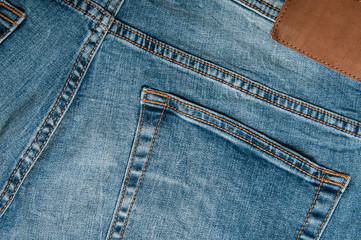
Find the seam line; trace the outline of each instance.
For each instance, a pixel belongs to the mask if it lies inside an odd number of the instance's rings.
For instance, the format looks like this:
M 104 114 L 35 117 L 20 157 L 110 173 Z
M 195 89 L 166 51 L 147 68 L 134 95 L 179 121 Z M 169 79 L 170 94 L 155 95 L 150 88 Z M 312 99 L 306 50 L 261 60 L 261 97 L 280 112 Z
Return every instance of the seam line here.
M 256 0 L 259 2 L 265 5 L 274 10 L 279 11 L 281 10 L 277 8 L 261 0 Z
M 23 15 L 24 14 L 20 11 L 18 11 L 14 9 L 6 4 L 2 2 L 0 2 L 0 6 L 2 6 L 13 13 L 19 17 L 22 17 Z
M 125 181 L 124 186 L 122 193 L 121 199 L 118 207 L 114 222 L 112 228 L 109 238 L 110 240 L 112 237 L 112 236 L 117 220 L 122 203 L 125 193 L 128 181 L 130 177 L 130 174 L 134 160 L 135 155 L 137 148 L 139 142 L 140 134 L 142 128 L 144 117 L 145 109 L 145 105 L 143 105 L 143 111 L 141 121 L 137 135 L 137 137 L 134 150 L 132 156 L 128 171 L 127 176 Z
M 204 120 L 194 117 L 179 110 L 171 106 L 168 105 L 166 106 L 174 110 L 183 115 L 203 123 L 207 124 L 225 132 L 259 149 L 280 160 L 293 167 L 307 175 L 318 180 L 322 179 L 313 175 L 312 175 L 296 166 L 280 157 L 265 149 L 231 132 L 212 123 L 210 123 Z M 330 181 L 331 180 L 324 179 L 323 182 L 324 182 L 344 188 L 344 185 L 342 185 L 338 183 Z M 149 100 L 144 99 L 141 101 L 146 102 Z M 162 104 L 157 104 L 160 105 Z
M 95 20 L 98 24 L 102 25 L 105 29 L 106 30 L 108 31 L 108 27 L 102 23 L 101 22 L 101 21 L 97 19 L 92 15 L 86 12 L 80 8 L 71 3 L 66 0 L 62 0 L 62 1 L 76 9 L 89 16 Z M 104 16 L 103 14 L 102 17 Z
M 336 201 L 338 196 L 342 189 L 343 188 L 340 188 L 336 195 L 334 200 L 326 216 L 323 221 L 323 222 L 316 235 L 314 239 L 315 240 L 321 231 L 321 230 L 327 219 Z M 345 185 L 346 181 L 345 179 L 343 185 Z
M 233 85 L 232 84 L 220 79 L 206 73 L 202 72 L 198 70 L 181 63 L 173 60 L 155 52 L 125 37 L 110 31 L 108 32 L 131 43 L 137 46 L 162 58 L 179 65 L 196 72 L 211 78 L 215 80 L 223 83 L 231 87 L 239 90 L 257 98 L 288 111 L 292 112 L 310 119 L 342 131 L 358 137 L 361 137 L 361 136 L 357 134 L 352 132 L 338 127 L 323 121 L 319 120 L 307 115 L 288 108 L 257 95 L 247 91 L 247 90 L 238 87 Z M 302 105 L 301 103 L 295 102 L 296 103 Z M 334 116 L 332 117 L 339 118 L 335 116 Z M 275 95 L 277 94 L 271 93 Z
M 99 21 L 93 30 L 87 41 L 84 45 L 74 65 L 70 75 L 67 80 L 63 88 L 61 93 L 51 111 L 44 122 L 41 128 L 38 132 L 36 137 L 12 173 L 4 190 L 0 197 L 0 201 L 7 191 L 15 174 L 24 160 L 27 155 L 30 151 L 47 123 L 59 102 L 65 91 L 66 87 L 67 87 L 75 69 L 85 49 L 99 24 Z M 1 215 L 13 197 L 29 168 L 32 164 L 40 152 L 43 148 L 49 137 L 56 125 L 57 125 L 58 121 L 63 114 L 69 103 L 75 91 L 88 63 L 94 52 L 100 40 L 103 36 L 106 31 L 104 31 L 100 37 L 93 48 L 85 64 L 84 65 L 80 75 L 75 84 L 73 90 L 61 112 L 57 118 L 47 136 L 39 149 L 35 155 L 26 168 L 13 191 L 10 196 L 8 200 L 0 212 Z M 65 2 L 67 0 L 62 0 Z
M 178 103 L 188 107 L 207 114 L 208 115 L 214 117 L 231 125 L 241 130 L 246 132 L 251 135 L 272 146 L 295 158 L 302 162 L 319 171 L 324 172 L 325 175 L 327 173 L 334 176 L 338 176 L 344 178 L 349 179 L 349 177 L 342 174 L 334 173 L 327 170 L 321 169 L 311 164 L 299 157 L 285 150 L 280 147 L 253 133 L 244 128 L 237 125 L 223 118 L 206 111 L 201 109 L 182 102 L 178 100 L 167 95 L 156 92 L 149 90 L 144 91 L 148 93 L 161 96 L 166 97 Z M 165 105 L 165 104 L 153 101 L 147 100 L 146 99 L 147 102 L 156 104 L 161 105 Z
M 150 149 L 148 154 L 147 159 L 144 165 L 141 176 L 140 176 L 137 187 L 130 206 L 129 209 L 128 213 L 123 226 L 120 238 L 121 240 L 123 237 L 123 236 L 127 222 L 129 217 L 134 203 L 137 196 L 138 191 L 143 177 L 149 160 L 155 140 L 160 124 L 165 110 L 167 106 L 163 106 L 163 109 L 155 131 Z M 168 102 L 168 99 L 167 100 Z
M 0 39 L 5 35 L 13 28 L 15 24 L 13 24 L 7 29 L 8 30 L 4 32 L 0 37 Z M 17 22 L 18 21 L 20 17 L 18 17 L 15 22 Z M 0 199 L 1 201 L 1 197 Z
M 193 57 L 191 57 L 183 53 L 168 47 L 163 44 L 153 40 L 139 33 L 116 22 L 114 22 L 114 24 L 139 36 L 147 40 L 168 50 L 185 57 L 189 59 L 200 63 L 212 68 L 220 71 L 226 74 L 236 78 L 253 86 L 261 89 L 273 95 L 277 96 L 281 98 L 311 109 L 339 120 L 347 122 L 355 126 L 361 127 L 361 124 L 354 123 L 346 119 L 342 118 L 321 110 L 308 105 L 297 101 L 287 97 L 288 96 L 283 96 L 263 87 L 257 84 L 251 82 L 239 76 L 238 76 L 211 64 L 207 63 L 206 62 Z M 117 33 L 111 32 L 109 32 L 115 34 Z
M 260 12 L 273 19 L 275 19 L 277 18 L 265 12 L 259 8 L 243 0 L 237 0 L 241 2 L 242 2 L 248 6 Z
M 297 240 L 299 240 L 299 239 L 304 228 L 312 211 L 314 207 L 320 191 L 325 175 L 325 173 L 324 173 L 319 186 L 317 192 L 310 209 L 304 222 L 298 235 Z
M 10 28 L 14 25 L 16 25 L 16 22 L 13 21 L 6 16 L 1 13 L 0 12 L 0 17 L 1 17 L 12 24 L 12 26 Z

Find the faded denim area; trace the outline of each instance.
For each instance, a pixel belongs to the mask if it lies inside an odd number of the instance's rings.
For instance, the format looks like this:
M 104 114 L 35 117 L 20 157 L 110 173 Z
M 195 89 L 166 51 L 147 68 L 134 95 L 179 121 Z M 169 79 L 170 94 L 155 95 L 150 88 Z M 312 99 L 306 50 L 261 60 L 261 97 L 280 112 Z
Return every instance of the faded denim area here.
M 361 84 L 337 73 L 271 40 L 270 32 L 284 0 L 57 0 L 51 1 L 29 0 L 0 0 L 0 32 L 0 98 L 0 239 L 293 239 L 341 239 L 354 240 L 360 238 L 361 218 L 361 156 Z

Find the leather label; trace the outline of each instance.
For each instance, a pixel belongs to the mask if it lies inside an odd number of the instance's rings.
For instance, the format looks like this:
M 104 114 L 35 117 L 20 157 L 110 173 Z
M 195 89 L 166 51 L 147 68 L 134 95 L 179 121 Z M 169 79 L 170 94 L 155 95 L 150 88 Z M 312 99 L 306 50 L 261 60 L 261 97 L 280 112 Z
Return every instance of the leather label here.
M 293 50 L 320 63 L 321 64 L 346 76 L 361 82 L 361 0 L 286 0 L 279 14 L 273 27 L 271 35 L 272 39 Z

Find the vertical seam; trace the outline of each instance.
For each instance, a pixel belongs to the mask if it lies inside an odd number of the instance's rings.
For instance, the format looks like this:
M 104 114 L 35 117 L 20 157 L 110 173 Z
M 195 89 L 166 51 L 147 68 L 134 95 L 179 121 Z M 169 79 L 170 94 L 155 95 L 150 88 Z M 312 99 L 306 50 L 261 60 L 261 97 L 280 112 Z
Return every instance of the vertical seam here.
M 314 207 L 316 203 L 317 198 L 321 188 L 325 175 L 325 173 L 324 173 L 319 186 L 317 192 L 310 209 L 304 222 L 298 235 L 297 240 L 299 240 L 299 239 L 304 228 Z
M 142 174 L 141 175 L 133 198 L 131 204 L 126 218 L 123 226 L 121 234 L 120 239 L 122 239 L 125 229 L 128 219 L 130 215 L 131 210 L 137 196 L 137 195 L 141 182 L 143 176 L 150 157 L 157 133 L 162 119 L 164 112 L 166 108 L 166 105 L 164 105 L 163 108 L 160 118 L 158 122 L 157 127 L 155 131 L 150 149 L 148 154 L 147 159 L 143 168 Z M 167 105 L 168 99 L 168 98 L 167 98 L 166 103 Z
M 109 238 L 110 239 L 111 239 L 117 220 L 122 203 L 125 193 L 128 181 L 129 181 L 130 175 L 131 170 L 133 165 L 135 155 L 137 148 L 139 142 L 140 134 L 142 127 L 144 118 L 145 108 L 145 103 L 143 106 L 143 111 L 141 121 L 138 132 L 134 150 L 133 153 L 129 167 L 126 179 L 124 184 L 124 188 L 123 189 L 122 194 L 118 208 L 116 214 L 114 222 L 112 228 Z M 146 98 L 146 94 L 145 92 L 145 96 Z
M 340 188 L 336 195 L 334 200 L 325 218 L 324 219 L 324 220 L 315 237 L 314 240 L 316 239 L 325 223 L 334 205 L 340 192 L 341 192 L 342 188 Z M 345 179 L 343 183 L 343 185 L 345 185 L 346 179 Z
M 88 63 L 103 35 L 104 35 L 105 31 L 104 31 L 97 41 L 90 54 L 85 64 L 84 65 L 80 75 L 75 84 L 73 90 L 66 103 L 64 107 L 54 123 L 53 126 L 47 135 L 41 146 L 32 159 L 23 173 L 16 186 L 10 196 L 8 200 L 0 212 L 0 214 L 3 212 L 13 197 L 18 187 L 22 181 L 29 168 L 39 153 L 43 148 L 53 130 L 57 124 L 58 121 L 63 114 L 69 103 L 75 91 Z M 51 111 L 44 122 L 36 137 L 14 170 L 10 177 L 3 193 L 0 195 L 0 201 L 7 191 L 10 185 L 12 179 L 23 161 L 32 148 L 51 116 L 59 102 L 65 91 L 66 87 L 67 87 L 77 65 L 85 49 L 99 24 L 99 21 L 93 30 L 92 34 L 89 37 L 87 41 L 83 47 L 74 65 L 70 75 L 67 80 L 65 85 L 62 90 L 62 91 L 57 100 Z

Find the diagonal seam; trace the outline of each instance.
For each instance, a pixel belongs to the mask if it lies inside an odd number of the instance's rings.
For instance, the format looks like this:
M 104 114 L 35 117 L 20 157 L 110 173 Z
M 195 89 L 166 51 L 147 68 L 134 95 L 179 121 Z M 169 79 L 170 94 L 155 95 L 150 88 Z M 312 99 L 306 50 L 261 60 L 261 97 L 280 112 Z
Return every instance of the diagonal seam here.
M 57 118 L 42 144 L 38 150 L 35 155 L 27 166 L 17 183 L 8 200 L 0 211 L 0 215 L 2 214 L 7 206 L 10 202 L 28 170 L 48 140 L 50 135 L 53 131 L 59 120 L 63 114 L 69 103 L 74 94 L 74 93 L 77 88 L 79 82 L 95 50 L 106 31 L 104 31 L 94 46 L 87 60 L 82 69 L 81 73 L 74 86 L 73 90 L 61 112 Z M 0 201 L 8 190 L 12 180 L 15 174 L 24 160 L 27 155 L 33 147 L 48 121 L 49 120 L 63 95 L 68 85 L 78 63 L 85 49 L 98 26 L 99 26 L 100 22 L 98 22 L 88 39 L 77 58 L 69 77 L 68 78 L 55 104 L 41 127 L 32 143 L 23 156 L 12 173 L 4 190 L 0 197 Z M 67 0 L 62 0 L 65 2 Z M 105 16 L 103 15 L 101 19 Z
M 108 32 L 131 43 L 155 55 L 174 63 L 191 70 L 211 78 L 215 80 L 225 84 L 231 87 L 246 93 L 257 98 L 288 111 L 292 112 L 323 124 L 339 130 L 348 133 L 357 137 L 361 137 L 360 135 L 353 132 L 349 131 L 328 123 L 299 112 L 296 111 L 288 108 L 257 95 L 246 90 L 233 85 L 233 84 L 227 82 L 223 80 L 191 67 L 171 59 L 153 51 L 129 39 L 114 32 L 110 31 Z M 243 81 L 247 81 L 243 79 L 238 77 L 236 77 Z M 339 119 L 342 121 L 347 121 L 349 120 Z M 259 86 L 255 85 L 257 87 L 261 89 L 263 89 Z M 294 102 L 301 105 L 303 105 L 302 104 L 298 102 Z M 350 124 L 357 125 L 354 123 L 350 122 Z M 275 93 L 270 92 L 271 94 L 276 95 Z M 338 118 L 337 116 L 333 116 L 331 117 Z M 326 114 L 326 112 L 321 112 L 321 113 Z M 252 84 L 254 84 L 250 82 L 246 83 Z M 290 101 L 292 100 L 290 99 L 286 99 Z M 320 110 L 316 110 L 318 111 L 320 112 Z M 230 73 L 225 73 L 228 74 Z M 304 106 L 307 107 L 309 106 Z
M 168 107 L 183 115 L 203 123 L 207 124 L 227 133 L 247 143 L 276 158 L 282 161 L 296 169 L 301 172 L 315 179 L 320 180 L 321 180 L 321 178 L 314 176 L 289 162 L 284 159 L 253 143 L 229 131 L 212 123 L 210 123 L 204 120 L 195 117 L 185 113 L 181 111 L 176 108 L 169 105 L 165 106 Z M 338 186 L 342 188 L 346 187 L 345 186 L 335 182 L 325 179 L 324 178 L 323 182 Z M 157 104 L 165 107 L 164 103 L 151 102 L 154 104 Z M 141 100 L 144 102 L 148 102 L 149 101 L 145 99 Z M 344 184 L 346 180 L 347 179 L 345 179 Z

